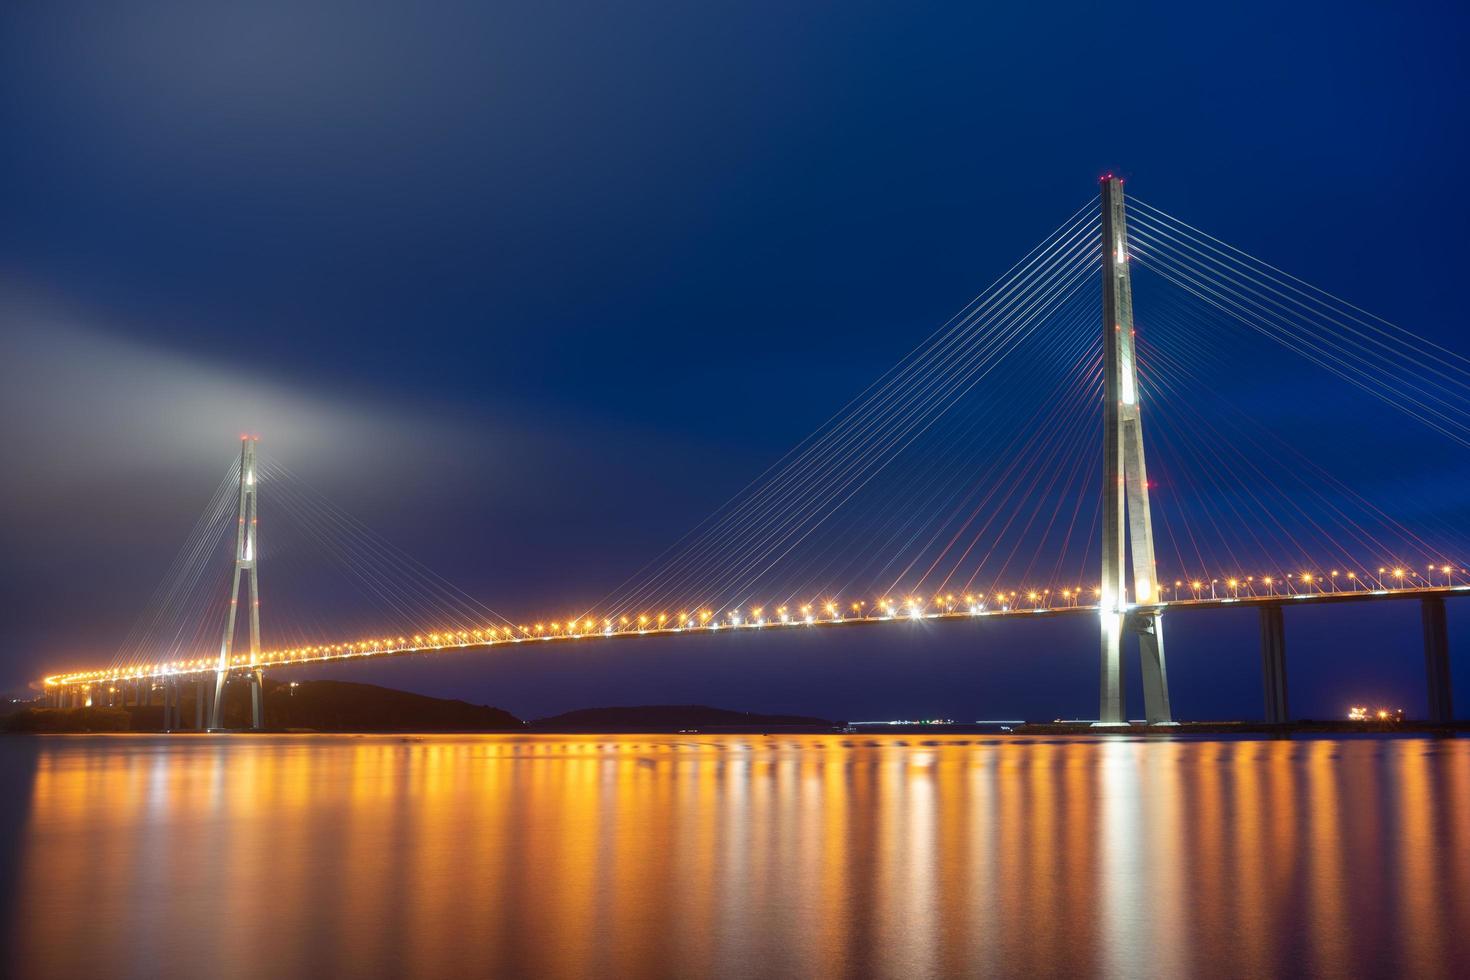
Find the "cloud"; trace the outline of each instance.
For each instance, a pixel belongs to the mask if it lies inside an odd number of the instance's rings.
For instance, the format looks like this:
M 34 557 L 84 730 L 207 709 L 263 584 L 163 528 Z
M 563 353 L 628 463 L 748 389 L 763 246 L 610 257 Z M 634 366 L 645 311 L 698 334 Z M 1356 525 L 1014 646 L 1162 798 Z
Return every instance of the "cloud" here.
M 5 337 L 5 356 L 0 359 L 0 405 L 11 469 L 0 511 L 13 518 L 84 487 L 110 493 L 145 482 L 152 484 L 182 471 L 221 472 L 242 433 L 258 434 L 268 453 L 321 472 L 356 471 L 395 452 L 419 458 L 462 453 L 469 426 L 423 409 L 406 408 L 394 393 L 309 390 L 274 379 L 248 360 L 248 336 L 240 336 L 240 364 L 231 365 L 163 350 L 129 339 L 58 304 L 0 286 L 0 325 Z M 481 445 L 494 436 L 476 425 L 472 437 Z

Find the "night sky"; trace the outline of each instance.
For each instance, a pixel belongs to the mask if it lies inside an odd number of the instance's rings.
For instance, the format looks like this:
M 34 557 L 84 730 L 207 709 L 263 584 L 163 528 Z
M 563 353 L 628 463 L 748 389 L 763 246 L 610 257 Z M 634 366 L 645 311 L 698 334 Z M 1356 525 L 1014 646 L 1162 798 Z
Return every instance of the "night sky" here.
M 0 397 L 8 462 L 0 496 L 0 688 L 17 693 L 52 668 L 107 662 L 219 481 L 243 430 L 348 511 L 472 594 L 507 612 L 600 597 L 730 496 L 914 346 L 1094 194 L 1100 172 L 1125 173 L 1130 193 L 1441 345 L 1465 351 L 1470 13 L 1454 4 L 1078 5 L 1068 8 L 847 4 L 167 4 L 8 4 L 0 14 Z M 322 673 L 495 704 L 527 717 L 596 704 L 684 702 L 851 717 L 1049 718 L 1096 715 L 1096 624 L 930 624 L 820 636 L 683 638 L 401 661 Z M 1470 450 L 1417 430 L 1398 439 L 1333 378 L 1300 366 L 1272 391 L 1251 390 L 1267 425 L 1297 437 L 1366 492 L 1380 470 L 1436 485 L 1412 506 L 1454 521 L 1462 514 Z M 1418 606 L 1404 604 L 1291 612 L 1288 625 L 1294 713 L 1337 716 L 1356 697 L 1423 708 Z M 1176 717 L 1254 716 L 1262 710 L 1254 613 L 1176 616 L 1168 647 Z M 1450 604 L 1458 703 L 1470 704 L 1470 610 Z

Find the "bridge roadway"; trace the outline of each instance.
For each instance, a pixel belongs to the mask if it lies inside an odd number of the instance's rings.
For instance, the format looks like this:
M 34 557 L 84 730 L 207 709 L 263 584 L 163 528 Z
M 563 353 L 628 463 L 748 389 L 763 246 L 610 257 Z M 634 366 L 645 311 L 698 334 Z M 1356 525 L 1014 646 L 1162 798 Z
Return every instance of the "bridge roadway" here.
M 624 637 L 655 637 L 707 632 L 752 631 L 863 625 L 899 622 L 1097 615 L 1098 605 L 1083 603 L 1016 608 L 971 607 L 931 611 L 903 611 L 882 615 L 842 615 L 668 626 L 650 626 L 490 638 L 463 633 L 433 634 L 434 642 L 372 642 L 333 645 L 264 653 L 253 664 L 247 656 L 232 657 L 229 673 L 243 675 L 251 671 L 313 665 L 363 658 L 381 658 L 528 643 L 560 643 Z M 1191 597 L 1135 606 L 1137 612 L 1175 612 L 1236 607 L 1255 607 L 1260 613 L 1263 680 L 1267 721 L 1289 721 L 1286 682 L 1284 607 L 1409 600 L 1420 600 L 1429 698 L 1428 719 L 1437 722 L 1452 721 L 1447 633 L 1443 603 L 1446 598 L 1470 594 L 1470 584 L 1398 588 Z M 217 661 L 210 657 L 179 663 L 67 674 L 46 678 L 45 687 L 49 703 L 62 707 L 101 703 L 151 703 L 153 691 L 162 686 L 165 707 L 178 711 L 180 683 L 192 680 L 200 683 L 217 672 Z

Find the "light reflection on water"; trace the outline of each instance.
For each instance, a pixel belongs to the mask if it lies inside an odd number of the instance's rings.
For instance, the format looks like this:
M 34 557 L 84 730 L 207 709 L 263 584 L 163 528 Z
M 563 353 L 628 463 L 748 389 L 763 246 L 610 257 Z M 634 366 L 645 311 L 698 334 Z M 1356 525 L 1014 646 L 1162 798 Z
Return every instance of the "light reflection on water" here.
M 23 773 L 0 802 L 11 826 L 10 937 L 0 955 L 9 975 L 428 976 L 646 976 L 1261 975 L 1273 973 L 1451 975 L 1470 958 L 1470 741 L 1405 739 L 1187 741 L 711 736 L 178 737 L 6 738 L 0 748 L 9 769 Z

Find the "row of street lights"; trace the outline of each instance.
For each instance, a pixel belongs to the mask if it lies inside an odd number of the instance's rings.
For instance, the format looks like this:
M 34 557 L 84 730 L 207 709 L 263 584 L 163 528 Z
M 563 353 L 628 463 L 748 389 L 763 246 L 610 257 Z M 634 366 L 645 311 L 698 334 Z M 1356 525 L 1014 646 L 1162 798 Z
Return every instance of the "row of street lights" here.
M 1310 572 L 1288 573 L 1278 576 L 1255 576 L 1185 580 L 1175 580 L 1172 585 L 1164 584 L 1159 587 L 1161 595 L 1168 601 L 1178 601 L 1181 590 L 1187 593 L 1186 597 L 1195 599 L 1269 595 L 1290 595 L 1308 593 L 1331 593 L 1372 589 L 1384 590 L 1427 587 L 1453 587 L 1456 575 L 1470 576 L 1470 571 L 1447 564 L 1431 565 L 1422 572 L 1412 567 L 1377 567 L 1376 573 L 1332 570 L 1325 574 Z

